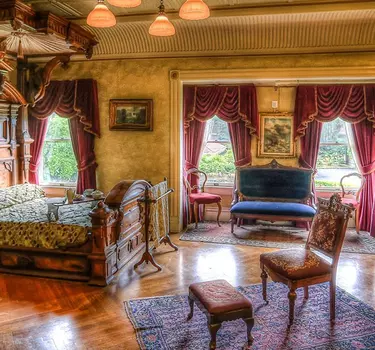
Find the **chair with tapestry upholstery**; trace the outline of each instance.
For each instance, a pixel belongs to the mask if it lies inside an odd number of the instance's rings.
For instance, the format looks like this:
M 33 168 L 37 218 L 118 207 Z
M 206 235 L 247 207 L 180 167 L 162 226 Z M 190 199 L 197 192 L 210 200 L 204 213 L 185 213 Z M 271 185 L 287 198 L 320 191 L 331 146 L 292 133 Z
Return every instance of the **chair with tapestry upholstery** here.
M 196 229 L 198 227 L 199 213 L 199 206 L 201 203 L 204 207 L 207 204 L 217 204 L 218 208 L 217 222 L 219 227 L 221 227 L 219 220 L 222 209 L 221 202 L 222 199 L 220 195 L 213 194 L 204 192 L 205 185 L 207 181 L 207 174 L 200 170 L 196 168 L 190 168 L 186 173 L 186 179 L 184 176 L 184 182 L 187 192 L 187 201 L 189 209 L 189 218 L 192 223 L 192 211 L 190 207 L 192 204 L 194 208 L 195 226 Z M 190 174 L 198 177 L 198 185 L 191 186 L 187 179 Z M 201 187 L 199 185 L 199 178 L 201 173 L 204 177 L 204 181 Z
M 356 231 L 359 235 L 360 230 L 359 223 L 359 217 L 361 201 L 361 195 L 363 188 L 365 184 L 365 179 L 361 174 L 357 173 L 351 173 L 347 175 L 346 175 L 341 178 L 340 182 L 342 201 L 345 204 L 352 204 L 355 210 L 355 223 Z M 349 188 L 346 191 L 344 181 L 345 183 L 345 179 L 349 179 L 351 177 L 355 177 L 359 178 L 361 183 L 359 188 L 357 191 Z
M 276 282 L 281 282 L 285 284 L 289 287 L 288 299 L 289 299 L 289 326 L 293 325 L 294 317 L 294 311 L 297 288 L 304 287 L 304 298 L 308 300 L 308 286 L 325 282 L 330 282 L 330 318 L 332 322 L 335 318 L 335 302 L 336 280 L 336 271 L 348 221 L 354 209 L 352 205 L 347 205 L 342 203 L 340 195 L 336 193 L 329 199 L 318 198 L 318 211 L 314 218 L 310 232 L 306 243 L 305 248 L 295 249 L 284 249 L 274 252 L 261 254 L 260 259 L 261 274 L 263 290 L 263 298 L 268 304 L 267 297 L 267 279 L 268 275 Z

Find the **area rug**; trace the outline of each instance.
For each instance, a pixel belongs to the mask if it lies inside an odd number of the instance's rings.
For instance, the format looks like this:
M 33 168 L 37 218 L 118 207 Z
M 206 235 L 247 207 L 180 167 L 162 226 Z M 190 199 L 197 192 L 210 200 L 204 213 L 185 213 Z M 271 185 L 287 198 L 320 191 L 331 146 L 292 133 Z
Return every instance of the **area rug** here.
M 297 291 L 298 296 L 296 301 L 295 320 L 293 326 L 288 331 L 288 308 L 287 287 L 282 284 L 268 283 L 269 304 L 265 305 L 262 299 L 261 284 L 237 288 L 240 292 L 246 295 L 252 302 L 255 315 L 255 324 L 252 331 L 254 342 L 251 349 L 320 349 L 375 349 L 375 310 L 368 305 L 358 300 L 340 288 L 336 290 L 336 322 L 331 325 L 329 318 L 329 284 L 311 285 L 308 302 L 303 300 L 303 289 Z M 195 306 L 193 319 L 186 321 L 189 310 L 187 295 L 136 299 L 125 302 L 125 308 L 136 332 L 137 339 L 141 349 L 166 350 L 196 350 L 207 349 L 210 338 L 205 315 Z M 217 350 L 228 350 L 241 349 L 246 342 L 246 326 L 242 320 L 223 323 L 217 335 Z
M 205 222 L 199 224 L 196 230 L 193 225 L 189 225 L 188 230 L 180 236 L 180 240 L 212 243 L 245 245 L 258 247 L 275 248 L 294 248 L 303 247 L 306 241 L 308 235 L 308 231 L 304 229 L 300 229 L 293 227 L 284 226 L 258 225 L 235 227 L 235 234 L 231 234 L 230 223 L 221 223 L 222 227 L 218 227 L 217 222 Z M 342 252 L 369 254 L 375 254 L 375 238 L 371 237 L 368 233 L 364 232 L 357 234 L 354 229 L 348 229 L 346 233 L 344 244 Z

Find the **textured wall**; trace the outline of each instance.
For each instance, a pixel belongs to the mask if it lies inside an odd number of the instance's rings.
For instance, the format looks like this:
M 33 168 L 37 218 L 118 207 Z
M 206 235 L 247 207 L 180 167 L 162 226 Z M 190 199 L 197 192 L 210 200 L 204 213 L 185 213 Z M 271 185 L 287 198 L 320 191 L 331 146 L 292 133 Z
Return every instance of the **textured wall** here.
M 96 142 L 96 154 L 99 165 L 98 172 L 98 182 L 100 190 L 107 191 L 118 181 L 122 179 L 141 178 L 156 182 L 162 180 L 164 176 L 169 176 L 170 160 L 169 132 L 170 128 L 169 113 L 170 104 L 169 81 L 169 70 L 205 69 L 268 68 L 319 67 L 367 66 L 374 61 L 374 54 L 332 54 L 330 55 L 264 56 L 221 58 L 143 59 L 72 62 L 67 70 L 55 69 L 53 79 L 68 79 L 91 78 L 98 80 L 101 124 L 102 137 Z M 154 99 L 154 132 L 117 131 L 109 131 L 108 122 L 109 100 L 117 98 L 137 98 Z M 258 96 L 260 111 L 272 111 L 271 102 L 277 95 L 273 88 L 261 88 Z M 280 111 L 292 111 L 294 104 L 294 89 L 283 88 L 280 94 Z M 254 164 L 265 163 L 269 159 L 256 159 L 256 142 L 253 143 Z M 295 164 L 295 160 L 289 160 L 284 164 Z

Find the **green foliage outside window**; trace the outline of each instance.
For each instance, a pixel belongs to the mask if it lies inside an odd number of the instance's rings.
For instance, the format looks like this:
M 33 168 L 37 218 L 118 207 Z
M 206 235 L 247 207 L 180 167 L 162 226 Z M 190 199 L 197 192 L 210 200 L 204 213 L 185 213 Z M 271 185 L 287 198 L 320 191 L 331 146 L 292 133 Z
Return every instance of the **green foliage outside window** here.
M 352 152 L 348 145 L 321 145 L 319 151 L 317 163 L 318 170 L 320 168 L 355 168 Z
M 54 182 L 61 182 L 65 183 L 76 182 L 78 173 L 77 170 L 77 165 L 71 142 L 68 119 L 59 117 L 55 114 L 49 118 L 49 124 L 44 147 L 43 148 L 43 182 L 47 183 Z
M 224 153 L 220 154 L 207 154 L 203 155 L 199 165 L 199 168 L 207 174 L 209 179 L 213 181 L 233 181 L 235 171 L 234 158 L 233 151 L 227 147 L 227 149 Z

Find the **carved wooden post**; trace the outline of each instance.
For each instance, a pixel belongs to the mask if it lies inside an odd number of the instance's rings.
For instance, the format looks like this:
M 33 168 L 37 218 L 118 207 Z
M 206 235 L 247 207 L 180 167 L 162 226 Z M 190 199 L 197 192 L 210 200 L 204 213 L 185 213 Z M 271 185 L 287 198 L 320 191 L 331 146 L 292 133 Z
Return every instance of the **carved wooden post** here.
M 92 252 L 89 256 L 89 260 L 91 261 L 91 278 L 88 284 L 104 286 L 111 282 L 117 270 L 116 257 L 116 235 L 117 213 L 109 208 L 102 200 L 90 213 L 92 225 L 92 239 L 93 243 L 92 248 Z
M 19 182 L 21 183 L 28 182 L 29 178 L 29 166 L 31 157 L 30 150 L 30 146 L 33 141 L 29 133 L 28 122 L 28 113 L 27 106 L 22 106 L 19 110 L 18 116 L 19 116 L 17 124 L 17 141 L 20 145 L 19 150 Z M 27 63 L 22 60 L 17 60 L 17 87 L 23 96 L 26 96 L 27 92 Z

